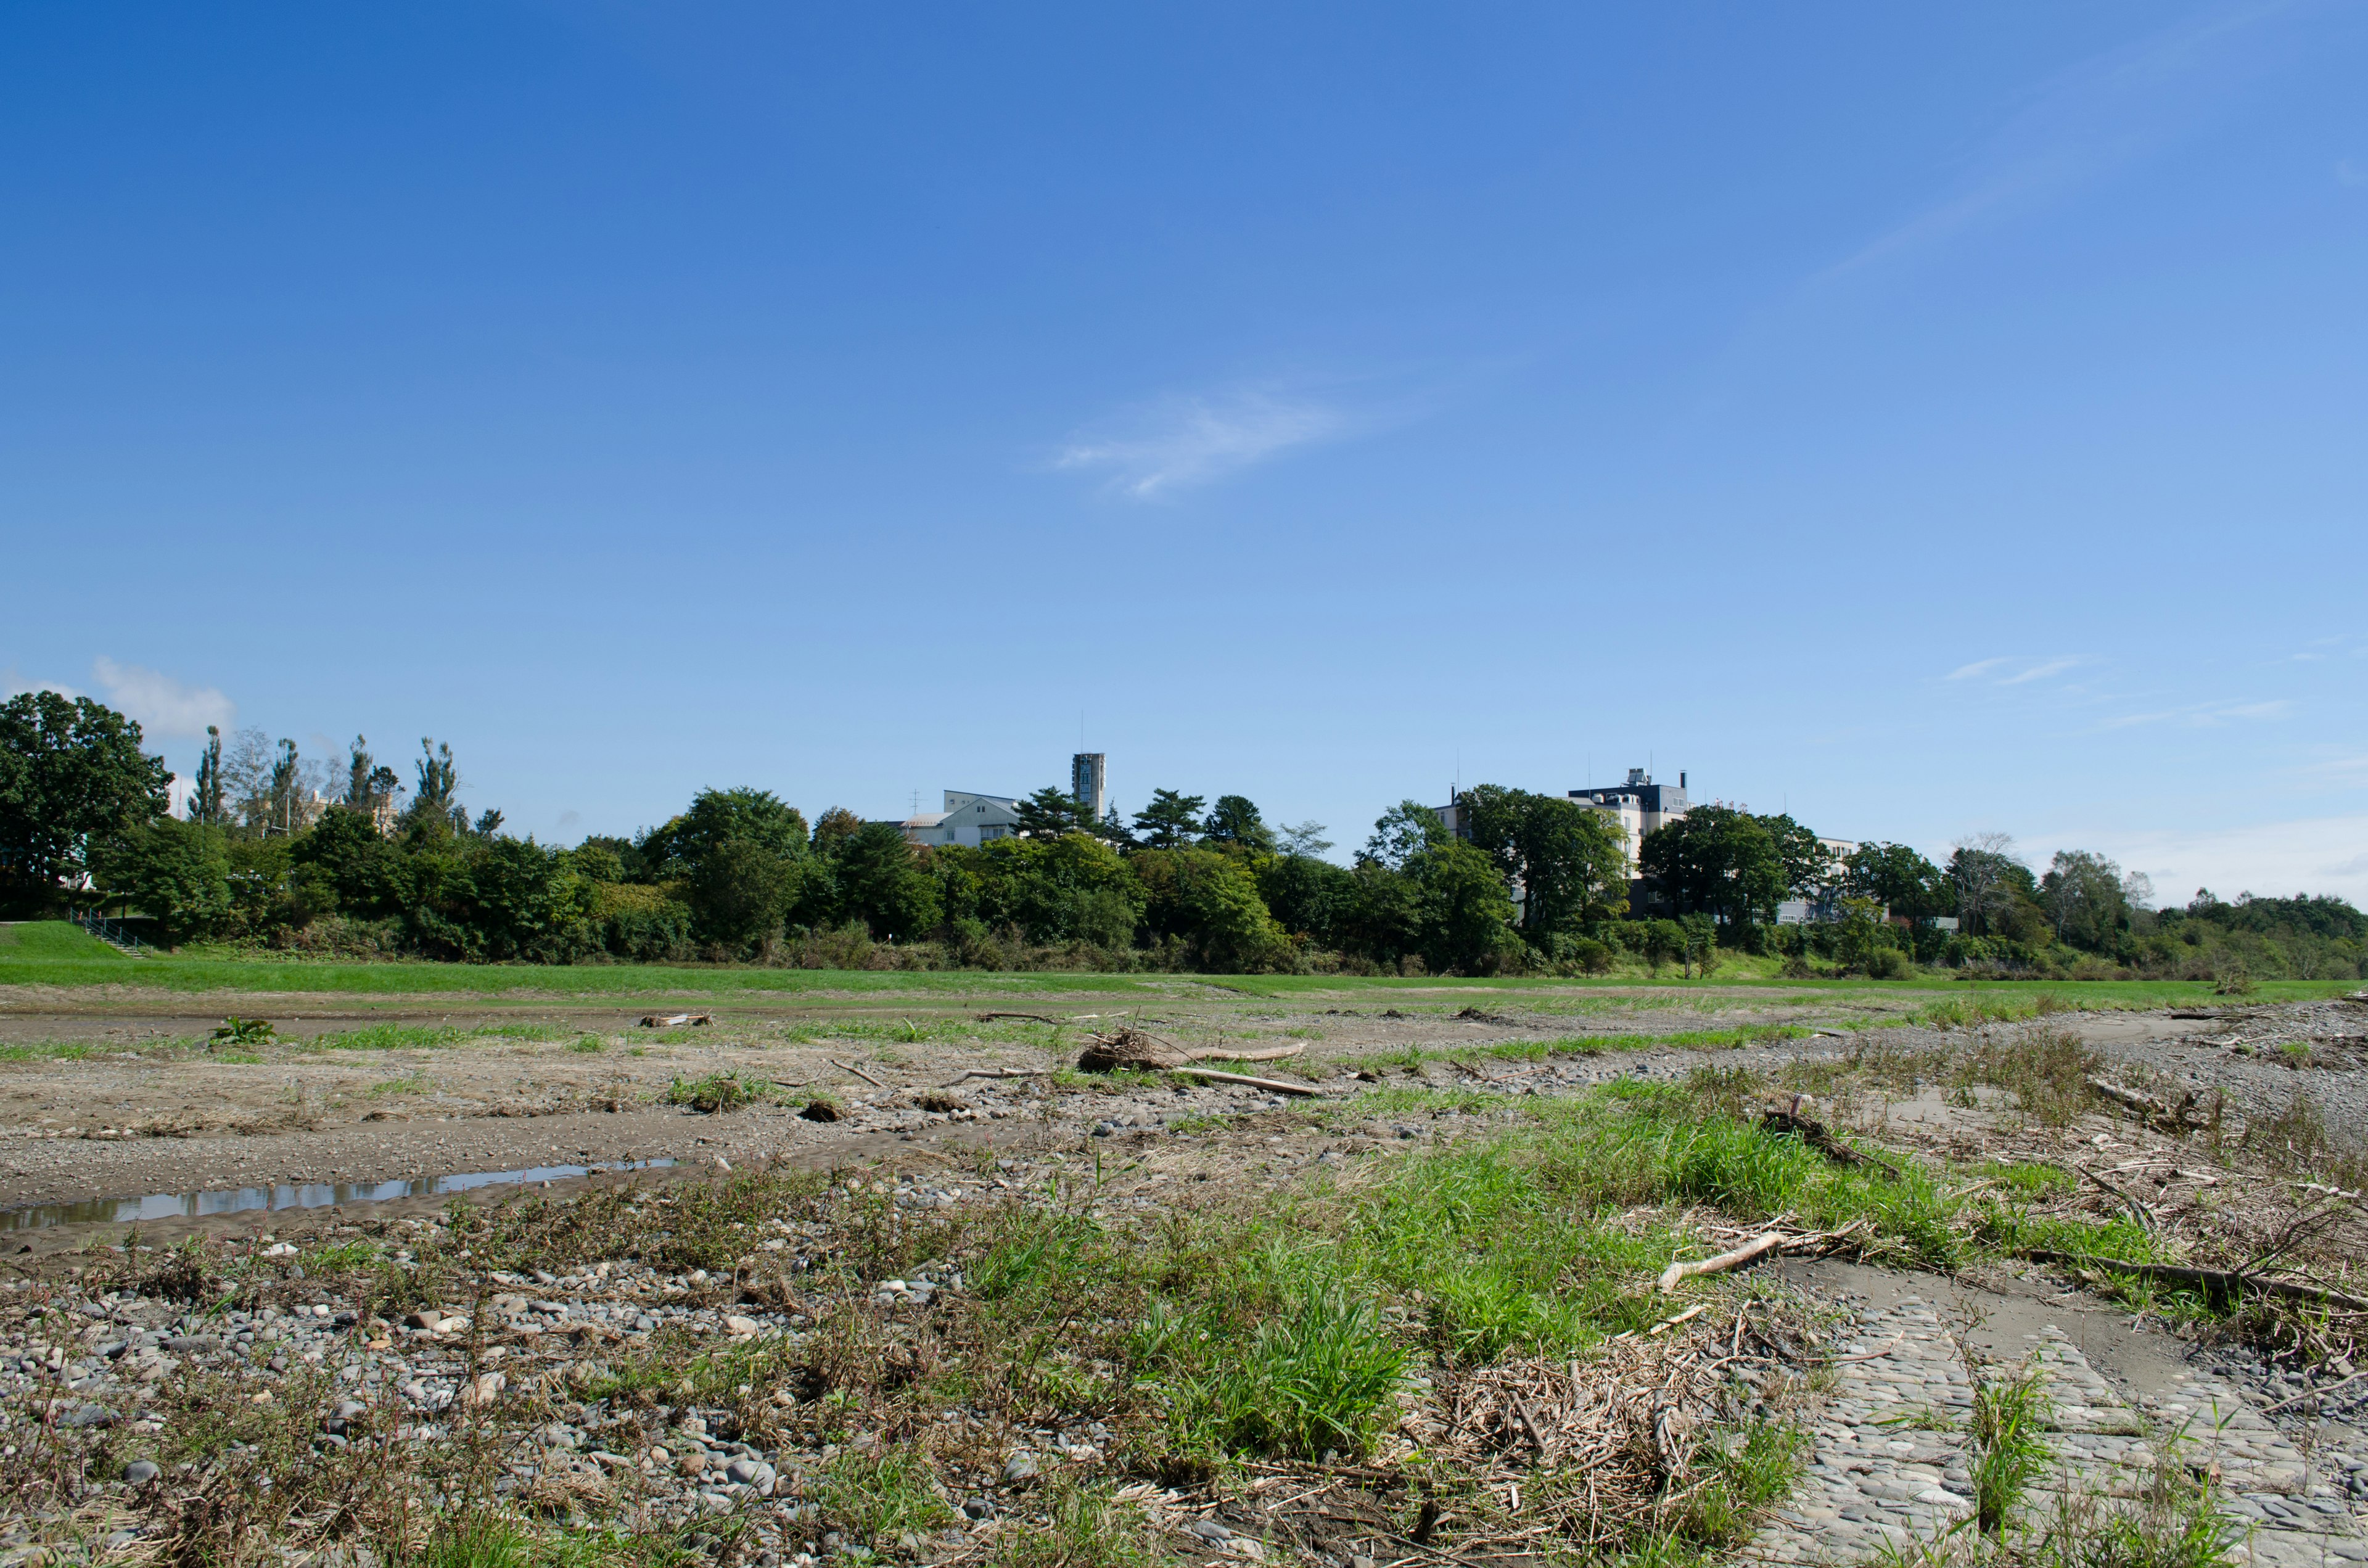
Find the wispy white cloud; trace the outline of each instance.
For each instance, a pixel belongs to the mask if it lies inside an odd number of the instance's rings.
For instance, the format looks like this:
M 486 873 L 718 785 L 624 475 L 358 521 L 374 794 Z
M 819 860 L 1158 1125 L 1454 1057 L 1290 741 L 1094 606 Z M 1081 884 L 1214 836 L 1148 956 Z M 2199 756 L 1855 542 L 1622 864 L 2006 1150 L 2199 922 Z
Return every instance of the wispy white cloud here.
M 1998 686 L 2013 686 L 2047 678 L 2078 666 L 2084 662 L 2077 656 L 2063 655 L 2041 659 L 2011 655 L 1989 657 L 1965 664 L 1952 671 L 1943 678 L 1950 681 L 1975 680 L 1997 676 L 1987 683 Z
M 2068 194 L 2186 135 L 2219 105 L 2270 67 L 2276 53 L 2266 40 L 2270 26 L 2308 8 L 2299 0 L 2249 0 L 2215 6 L 2129 45 L 2085 62 L 2041 87 L 1974 153 L 1954 190 L 1861 247 L 1830 272 L 1837 276 L 1934 244 L 1987 222 Z M 2336 176 L 2347 184 L 2353 163 L 2339 163 Z
M 235 719 L 235 706 L 220 689 L 190 686 L 163 673 L 101 656 L 93 661 L 93 677 L 104 701 L 139 723 L 148 735 L 188 736 L 201 734 L 209 724 L 228 728 Z M 26 681 L 12 669 L 0 677 L 0 695 L 12 696 L 28 691 L 50 690 L 72 699 L 87 695 L 84 690 L 57 681 Z
M 2054 676 L 2077 666 L 2080 661 L 2073 657 L 2057 657 L 2037 664 L 2002 680 L 1998 684 L 2009 686 L 2022 684 Z
M 2104 729 L 2117 729 L 2148 724 L 2172 722 L 2191 727 L 2215 727 L 2237 721 L 2264 721 L 2284 717 L 2293 710 L 2294 702 L 2283 699 L 2247 703 L 2210 703 L 2110 717 L 2101 722 Z
M 1165 400 L 1121 422 L 1114 431 L 1075 438 L 1053 459 L 1052 468 L 1104 475 L 1110 492 L 1137 500 L 1157 499 L 1218 479 L 1294 449 L 1338 437 L 1353 423 L 1342 410 L 1320 401 L 1264 389 L 1244 389 L 1217 398 L 1193 397 Z
M 27 679 L 12 665 L 7 671 L 0 674 L 0 699 L 11 698 L 31 692 L 53 691 L 71 699 L 85 695 L 77 688 L 54 681 Z
M 93 675 L 113 706 L 138 722 L 147 733 L 180 736 L 200 735 L 209 725 L 229 728 L 235 717 L 235 705 L 218 688 L 190 686 L 161 672 L 100 656 L 94 661 Z
M 2350 815 L 2211 829 L 2131 834 L 2109 831 L 2078 836 L 2080 842 L 2128 866 L 2146 866 L 2164 903 L 2182 905 L 2196 889 L 2208 887 L 2224 899 L 2247 891 L 2266 896 L 2329 893 L 2358 903 L 2368 899 L 2368 855 L 2360 847 L 2368 842 L 2368 815 Z

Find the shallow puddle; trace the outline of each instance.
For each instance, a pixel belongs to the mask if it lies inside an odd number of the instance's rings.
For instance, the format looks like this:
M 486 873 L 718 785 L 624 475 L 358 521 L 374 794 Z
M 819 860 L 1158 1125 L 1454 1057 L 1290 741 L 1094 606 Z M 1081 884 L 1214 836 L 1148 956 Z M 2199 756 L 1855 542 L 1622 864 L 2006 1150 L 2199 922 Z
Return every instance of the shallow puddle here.
M 213 1215 L 259 1210 L 309 1209 L 455 1194 L 490 1186 L 525 1185 L 601 1173 L 672 1166 L 676 1162 L 668 1157 L 595 1165 L 560 1165 L 504 1171 L 464 1173 L 368 1183 L 286 1184 L 29 1206 L 0 1211 L 0 1233 L 42 1229 L 63 1224 L 139 1221 Z

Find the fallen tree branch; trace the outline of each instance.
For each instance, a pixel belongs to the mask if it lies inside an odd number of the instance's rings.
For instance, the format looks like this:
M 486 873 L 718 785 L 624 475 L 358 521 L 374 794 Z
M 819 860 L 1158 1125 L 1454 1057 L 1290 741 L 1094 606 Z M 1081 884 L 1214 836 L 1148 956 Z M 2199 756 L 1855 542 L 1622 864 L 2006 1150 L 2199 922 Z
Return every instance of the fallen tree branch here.
M 1196 1048 L 1187 1053 L 1192 1061 L 1227 1060 L 1247 1062 L 1262 1062 L 1286 1059 L 1302 1055 L 1306 1048 L 1303 1042 L 1290 1045 L 1271 1047 L 1256 1050 L 1238 1050 L 1231 1048 Z
M 2271 1413 L 2316 1399 L 2368 1378 L 2368 1372 L 2356 1372 L 2336 1382 L 2309 1390 L 2261 1408 L 2264 1414 Z
M 2094 1093 L 2138 1115 L 2141 1119 L 2172 1131 L 2209 1126 L 2210 1120 L 2195 1109 L 2196 1096 L 2191 1090 L 2177 1106 L 2169 1105 L 2150 1095 L 2118 1085 L 2098 1076 L 2088 1076 L 2085 1083 Z
M 2152 1209 L 2086 1166 L 2075 1166 L 2076 1170 L 2104 1191 L 2120 1201 L 2134 1220 L 2149 1232 L 2156 1230 L 2156 1220 Z
M 972 1079 L 1011 1080 L 1047 1075 L 1048 1070 L 1034 1070 L 1012 1068 L 975 1069 L 967 1071 L 940 1087 L 950 1088 Z
M 877 1087 L 887 1088 L 891 1086 L 861 1069 L 849 1063 L 840 1062 L 835 1059 L 827 1059 L 832 1065 L 850 1074 Z
M 1770 1232 L 1757 1237 L 1739 1247 L 1709 1258 L 1690 1262 L 1673 1262 L 1658 1276 L 1657 1290 L 1663 1294 L 1670 1293 L 1686 1278 L 1729 1271 L 1780 1248 L 1787 1238 L 1781 1233 Z
M 2368 1311 L 2368 1301 L 2308 1282 L 2280 1279 L 2233 1270 L 2210 1269 L 2188 1266 L 2141 1263 L 2045 1248 L 2029 1248 L 2021 1255 L 2033 1261 L 2125 1272 L 2145 1278 L 2237 1293 L 2247 1289 L 2339 1307 L 2347 1311 Z
M 1285 1081 L 1262 1078 L 1203 1068 L 1186 1066 L 1167 1070 L 1178 1074 L 1215 1082 L 1241 1085 L 1283 1094 L 1304 1096 L 1318 1096 L 1322 1091 L 1314 1085 Z
M 1704 1300 L 1671 1316 L 1656 1323 L 1646 1332 L 1646 1337 L 1656 1336 L 1670 1328 L 1683 1324 L 1708 1309 L 1709 1302 Z
M 1135 1028 L 1126 1028 L 1109 1035 L 1092 1034 L 1076 1063 L 1081 1071 L 1097 1072 L 1121 1070 L 1167 1071 L 1197 1061 L 1273 1061 L 1299 1055 L 1306 1050 L 1304 1043 L 1252 1050 L 1212 1046 L 1189 1049 Z
M 1041 1022 L 1061 1028 L 1064 1021 L 1042 1015 L 1024 1012 L 991 1011 L 977 1015 L 977 1021 L 983 1022 L 1002 1019 L 1019 1019 Z
M 1858 1150 L 1833 1134 L 1826 1125 L 1803 1112 L 1804 1096 L 1795 1096 L 1791 1108 L 1771 1108 L 1763 1113 L 1760 1124 L 1762 1131 L 1793 1134 L 1837 1163 L 1846 1165 L 1872 1165 L 1880 1168 L 1896 1180 L 1903 1176 L 1900 1168 L 1884 1158 Z

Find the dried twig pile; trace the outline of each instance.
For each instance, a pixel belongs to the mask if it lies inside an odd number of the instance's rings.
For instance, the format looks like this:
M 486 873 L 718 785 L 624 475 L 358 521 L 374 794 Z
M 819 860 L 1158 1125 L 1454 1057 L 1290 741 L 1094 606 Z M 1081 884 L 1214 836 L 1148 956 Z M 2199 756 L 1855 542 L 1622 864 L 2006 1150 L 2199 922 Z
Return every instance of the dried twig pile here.
M 1690 1312 L 1691 1324 L 1665 1337 L 1622 1335 L 1584 1361 L 1525 1358 L 1456 1373 L 1441 1381 L 1430 1402 L 1409 1415 L 1401 1428 L 1432 1455 L 1467 1470 L 1504 1504 L 1504 1517 L 1458 1542 L 1459 1554 L 1507 1550 L 1543 1538 L 1589 1550 L 1633 1542 L 1643 1522 L 1667 1515 L 1709 1482 L 1710 1471 L 1695 1463 L 1702 1437 L 1736 1400 L 1731 1368 L 1794 1361 L 1802 1352 L 1796 1329 L 1772 1319 L 1767 1302 L 1750 1302 L 1708 1316 Z

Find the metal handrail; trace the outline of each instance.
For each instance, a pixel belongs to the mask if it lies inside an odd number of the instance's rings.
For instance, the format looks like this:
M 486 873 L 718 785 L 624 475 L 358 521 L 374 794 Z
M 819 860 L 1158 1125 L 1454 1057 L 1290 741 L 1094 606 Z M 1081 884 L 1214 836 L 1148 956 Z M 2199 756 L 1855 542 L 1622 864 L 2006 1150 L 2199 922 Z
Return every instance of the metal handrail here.
M 147 946 L 120 921 L 108 919 L 92 912 L 80 915 L 78 921 L 90 935 L 136 957 Z

